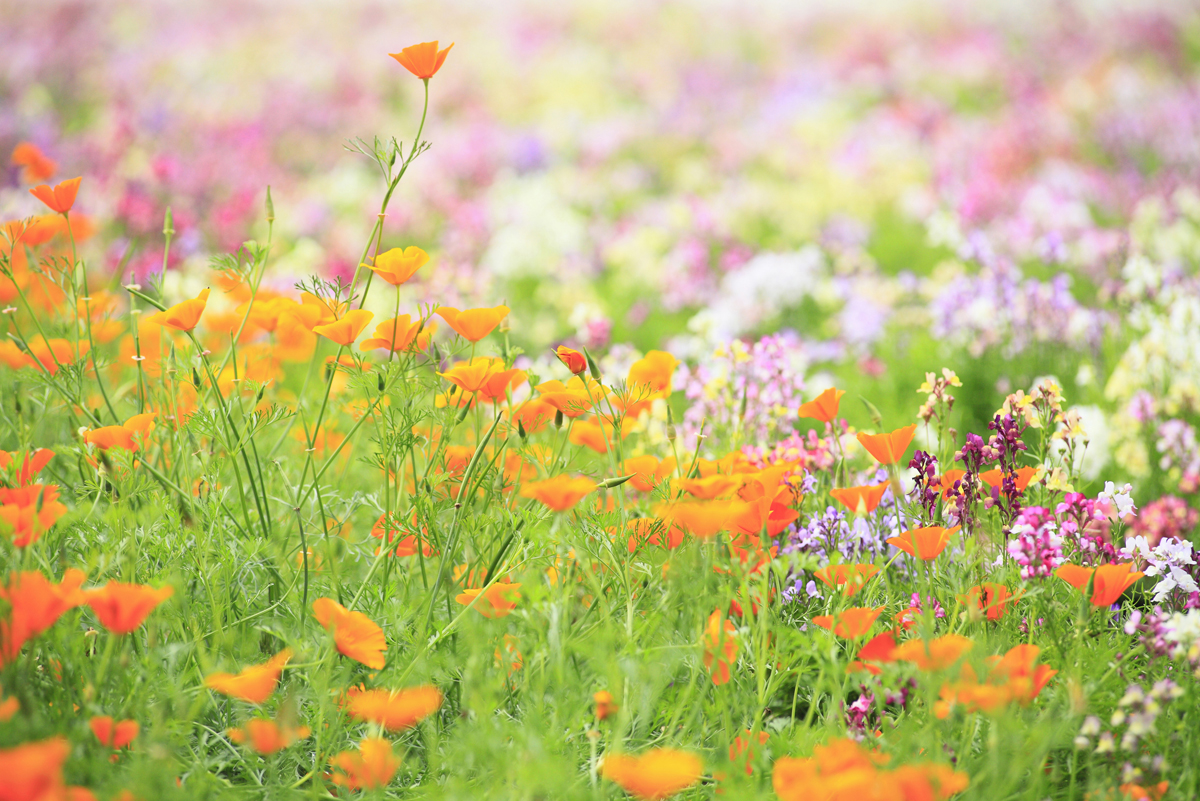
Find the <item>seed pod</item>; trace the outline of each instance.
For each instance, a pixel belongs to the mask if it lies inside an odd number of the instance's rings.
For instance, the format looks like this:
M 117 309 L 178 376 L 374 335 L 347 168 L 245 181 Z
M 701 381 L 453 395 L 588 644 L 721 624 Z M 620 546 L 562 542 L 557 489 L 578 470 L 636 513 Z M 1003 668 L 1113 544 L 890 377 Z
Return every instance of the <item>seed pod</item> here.
M 194 366 L 192 369 L 192 382 L 195 388 L 198 390 L 202 388 L 201 378 L 197 369 Z
M 564 416 L 562 410 L 557 410 L 555 416 L 554 425 L 560 430 L 563 424 Z
M 262 401 L 264 395 L 266 384 L 262 384 L 258 390 L 255 403 L 256 405 Z
M 527 434 L 524 428 L 522 420 L 518 420 L 518 433 L 521 439 L 523 440 L 527 439 Z
M 599 381 L 601 377 L 601 373 L 596 363 L 585 346 L 584 351 L 585 358 L 588 366 L 589 372 L 593 379 Z
M 864 398 L 860 396 L 860 400 L 866 407 L 871 418 L 873 424 L 878 428 L 882 426 L 882 415 L 876 406 Z
M 614 477 L 606 479 L 598 484 L 599 487 L 607 489 L 611 489 L 621 485 L 633 478 L 637 473 L 618 477 Z
M 381 393 L 385 390 L 386 384 L 382 371 L 377 375 L 377 390 Z

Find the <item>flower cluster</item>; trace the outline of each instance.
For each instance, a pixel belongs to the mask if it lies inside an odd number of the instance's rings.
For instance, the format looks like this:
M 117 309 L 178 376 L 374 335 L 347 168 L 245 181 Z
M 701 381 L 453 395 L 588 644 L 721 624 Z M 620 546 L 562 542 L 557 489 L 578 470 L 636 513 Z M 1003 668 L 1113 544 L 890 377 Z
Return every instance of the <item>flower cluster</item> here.
M 1007 553 L 1020 567 L 1022 579 L 1047 578 L 1065 561 L 1062 550 L 1063 540 L 1057 529 L 1058 525 L 1047 508 L 1034 506 L 1022 510 L 1011 527 L 1013 537 L 1007 545 Z

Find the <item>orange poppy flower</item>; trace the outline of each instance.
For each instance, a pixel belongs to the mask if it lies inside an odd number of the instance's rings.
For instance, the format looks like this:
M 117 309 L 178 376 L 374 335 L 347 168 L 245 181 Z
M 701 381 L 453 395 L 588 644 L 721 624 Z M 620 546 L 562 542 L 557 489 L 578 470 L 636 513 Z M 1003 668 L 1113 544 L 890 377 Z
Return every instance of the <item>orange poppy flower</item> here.
M 0 801 L 57 801 L 65 796 L 66 790 L 62 773 L 63 766 L 72 749 L 64 737 L 54 737 L 42 741 L 27 743 L 15 747 L 0 749 L 0 776 L 4 777 L 0 785 Z
M 1130 801 L 1160 801 L 1166 794 L 1170 786 L 1169 782 L 1164 780 L 1154 785 L 1147 787 L 1131 782 L 1120 785 L 1118 789 L 1124 798 Z
M 170 307 L 147 318 L 151 322 L 180 331 L 187 332 L 194 330 L 198 324 L 206 308 L 207 300 L 211 292 L 211 288 L 205 288 L 195 298 L 187 300 Z
M 713 500 L 726 496 L 732 495 L 740 489 L 744 482 L 743 477 L 718 474 L 702 478 L 681 478 L 672 482 L 674 487 L 687 493 L 700 500 Z
M 140 730 L 138 722 L 134 720 L 115 721 L 111 716 L 99 716 L 91 718 L 90 727 L 98 741 L 102 744 L 113 749 L 122 749 L 136 738 Z
M 832 589 L 841 588 L 846 597 L 852 597 L 862 589 L 868 580 L 880 571 L 880 567 L 870 564 L 839 564 L 828 565 L 815 571 L 813 576 Z
M 988 620 L 1000 620 L 1006 612 L 1009 604 L 1017 598 L 1006 585 L 992 582 L 982 584 L 971 587 L 964 596 L 959 596 L 959 600 L 970 609 L 984 614 Z
M 950 493 L 954 486 L 955 482 L 960 481 L 967 471 L 959 469 L 946 470 L 939 478 L 938 484 L 942 489 L 943 498 L 948 498 Z
M 78 569 L 68 568 L 61 582 L 54 584 L 38 571 L 24 571 L 10 576 L 8 586 L 0 585 L 0 598 L 8 607 L 7 618 L 0 617 L 0 667 L 14 659 L 25 642 L 39 635 L 56 622 L 65 612 L 82 604 L 84 600 L 80 587 L 85 579 L 85 574 Z
M 391 743 L 383 738 L 368 738 L 361 741 L 357 752 L 347 751 L 341 752 L 332 760 L 332 764 L 343 772 L 334 773 L 332 777 L 334 784 L 352 789 L 378 789 L 389 785 L 402 762 L 394 753 Z
M 1015 485 L 1018 493 L 1023 492 L 1037 472 L 1037 468 L 1025 466 L 1017 469 L 1015 477 Z M 1003 480 L 1003 471 L 999 469 L 993 469 L 980 474 L 980 478 L 991 487 L 1001 487 Z
M 890 465 L 899 462 L 904 455 L 915 433 L 916 423 L 887 433 L 869 434 L 860 431 L 857 435 L 857 439 L 870 454 L 882 465 Z
M 502 645 L 496 648 L 494 652 L 495 667 L 507 666 L 507 672 L 510 677 L 523 667 L 523 656 L 517 646 L 516 638 L 509 634 L 505 634 L 502 640 Z
M 502 305 L 497 307 L 469 309 L 461 311 L 452 307 L 439 307 L 436 313 L 444 319 L 454 331 L 467 340 L 474 343 L 481 340 L 491 333 L 510 312 L 509 307 Z
M 859 649 L 855 661 L 851 662 L 847 669 L 847 673 L 862 670 L 878 675 L 883 671 L 875 665 L 866 663 L 889 663 L 895 661 L 894 655 L 896 644 L 893 632 L 885 631 L 871 639 Z
M 395 352 L 402 352 L 412 350 L 425 350 L 437 328 L 436 323 L 423 327 L 423 320 L 410 321 L 410 316 L 406 314 L 384 321 L 377 325 L 371 338 L 364 340 L 359 346 L 361 351 L 380 350 Z
M 659 505 L 654 508 L 654 515 L 700 539 L 708 539 L 720 532 L 730 530 L 734 527 L 739 516 L 744 513 L 749 505 L 741 501 L 728 499 L 724 500 L 679 502 Z
M 569 370 L 573 375 L 579 375 L 588 369 L 587 359 L 583 353 L 565 346 L 560 345 L 554 351 L 556 356 Z
M 1054 670 L 1045 664 L 1034 667 L 1041 650 L 1038 646 L 1030 644 L 1019 644 L 1012 648 L 1002 657 L 990 657 L 992 677 L 1006 682 L 1013 700 L 1025 705 L 1032 702 L 1058 671 Z
M 486 618 L 495 618 L 504 617 L 511 613 L 521 598 L 519 590 L 522 584 L 498 581 L 483 589 L 474 588 L 465 590 L 454 599 L 460 604 L 465 606 L 471 604 L 478 595 L 483 594 L 483 599 L 475 603 L 472 608 Z
M 374 265 L 364 265 L 393 286 L 398 286 L 410 279 L 412 275 L 429 261 L 429 255 L 422 249 L 413 245 L 406 248 L 394 248 L 375 256 Z
M 31 189 L 31 193 L 53 211 L 60 214 L 64 214 L 70 211 L 75 201 L 82 178 L 78 177 L 61 182 L 52 188 L 47 185 L 40 185 Z
M 674 457 L 668 457 L 660 461 L 651 454 L 625 459 L 622 468 L 622 473 L 634 475 L 629 482 L 632 487 L 643 492 L 651 492 L 655 486 L 668 478 L 675 471 L 676 461 Z
M 434 76 L 441 68 L 449 51 L 453 47 L 454 43 L 442 50 L 438 51 L 438 40 L 422 43 L 403 48 L 400 53 L 388 54 L 415 76 L 423 80 L 427 80 Z
M 655 748 L 637 756 L 610 754 L 605 756 L 600 768 L 601 775 L 617 784 L 629 794 L 644 801 L 660 801 L 677 794 L 699 782 L 703 772 L 703 764 L 700 758 L 693 753 L 667 748 Z
M 222 694 L 260 705 L 274 692 L 283 669 L 292 656 L 292 651 L 286 648 L 264 663 L 247 667 L 235 675 L 221 672 L 211 674 L 205 678 L 205 686 Z
M 830 489 L 830 495 L 845 506 L 855 514 L 869 514 L 876 509 L 890 484 L 886 481 L 877 485 L 862 486 Z
M 535 499 L 554 511 L 563 512 L 572 508 L 584 497 L 593 491 L 597 485 L 593 480 L 584 476 L 569 476 L 565 474 L 561 474 L 543 481 L 528 483 L 521 488 L 520 496 Z
M 0 488 L 0 535 L 11 537 L 16 547 L 26 547 L 35 542 L 67 512 L 67 507 L 58 501 L 58 487 L 54 485 L 31 484 L 23 487 L 11 488 Z
M 714 685 L 723 685 L 731 679 L 731 668 L 736 660 L 739 646 L 737 630 L 729 620 L 725 619 L 721 610 L 715 610 L 708 619 L 703 640 L 704 653 L 703 660 L 705 666 L 709 671 Z
M 1093 582 L 1093 592 L 1090 600 L 1093 605 L 1099 607 L 1108 607 L 1115 603 L 1126 590 L 1144 576 L 1143 572 L 1133 570 L 1133 565 L 1129 563 L 1103 565 L 1097 568 L 1087 568 L 1072 564 L 1064 564 L 1054 572 L 1057 576 L 1085 593 L 1089 580 Z
M 595 705 L 595 713 L 598 720 L 602 721 L 606 719 L 620 708 L 614 701 L 612 694 L 606 690 L 602 690 L 594 693 L 593 698 Z
M 249 743 L 251 748 L 258 753 L 265 756 L 277 753 L 298 740 L 307 738 L 311 733 L 308 727 L 293 728 L 287 725 L 281 725 L 273 720 L 254 718 L 246 722 L 243 728 L 227 730 L 227 734 L 232 742 L 239 744 Z
M 363 613 L 348 610 L 331 598 L 321 598 L 313 603 L 314 614 L 321 626 L 333 634 L 336 648 L 343 655 L 376 670 L 382 669 L 386 663 L 383 653 L 387 649 L 385 636 L 381 628 Z
M 649 391 L 669 395 L 671 391 L 674 373 L 680 361 L 673 355 L 666 351 L 651 350 L 643 358 L 636 361 L 631 366 L 627 376 L 627 386 L 632 387 L 644 387 Z
M 531 398 L 521 405 L 513 414 L 513 418 L 527 434 L 533 434 L 542 430 L 555 416 L 556 409 L 550 404 L 539 398 Z
M 947 634 L 929 641 L 917 639 L 904 642 L 895 649 L 894 656 L 896 660 L 913 662 L 919 669 L 929 671 L 942 670 L 952 665 L 974 646 L 973 641 L 961 635 Z
M 827 423 L 832 422 L 838 414 L 840 398 L 846 392 L 835 388 L 829 388 L 812 400 L 801 405 L 798 410 L 799 417 L 815 419 Z
M 650 517 L 642 517 L 628 521 L 626 531 L 630 533 L 627 545 L 629 553 L 634 553 L 643 545 L 660 545 L 672 549 L 678 548 L 683 542 L 686 532 L 680 527 L 671 525 L 668 521 Z M 619 530 L 615 527 L 611 527 L 608 532 L 615 535 Z
M 15 147 L 11 155 L 10 164 L 22 167 L 22 182 L 31 183 L 47 180 L 53 176 L 57 170 L 57 163 L 49 158 L 34 144 L 30 142 L 20 142 Z
M 851 607 L 835 615 L 814 616 L 811 621 L 816 625 L 831 631 L 837 636 L 848 639 L 856 639 L 866 634 L 874 624 L 885 607 Z
M 103 588 L 86 591 L 84 595 L 86 603 L 90 606 L 101 624 L 112 633 L 120 635 L 131 633 L 139 628 L 152 611 L 162 602 L 173 595 L 174 587 L 166 586 L 157 589 L 144 585 L 114 582 L 109 581 Z
M 592 408 L 593 398 L 599 399 L 594 393 L 590 396 L 580 377 L 574 377 L 568 385 L 558 381 L 543 382 L 536 387 L 539 393 L 539 399 L 567 417 L 572 418 L 578 418 Z
M 30 452 L 25 451 L 12 453 L 0 450 L 0 470 L 7 470 L 16 461 L 15 457 L 19 455 L 21 459 L 21 466 L 16 475 L 16 486 L 21 487 L 28 486 L 32 480 L 51 459 L 55 455 L 52 450 L 45 448 L 40 448 Z
M 138 446 L 133 437 L 133 432 L 121 425 L 112 425 L 86 431 L 82 437 L 86 444 L 94 445 L 101 450 L 121 449 L 133 452 L 138 450 Z
M 8 722 L 20 709 L 20 704 L 17 698 L 12 697 L 0 698 L 0 723 Z
M 753 744 L 754 737 L 750 729 L 745 729 L 745 735 L 739 734 L 729 748 L 729 760 L 733 762 L 738 761 L 743 754 L 746 758 L 745 767 L 746 776 L 753 775 L 752 765 L 755 755 Z M 769 738 L 768 732 L 760 731 L 756 737 L 758 745 L 765 745 Z
M 88 353 L 90 349 L 89 343 L 80 341 L 77 355 L 74 345 L 66 339 L 58 338 L 45 339 L 40 336 L 28 342 L 29 353 L 27 358 L 32 357 L 32 366 L 51 375 L 56 375 L 60 366 L 71 364 Z
M 925 561 L 929 561 L 937 558 L 947 545 L 951 536 L 961 527 L 955 526 L 949 529 L 938 526 L 929 526 L 905 531 L 900 536 L 888 538 L 887 542 L 910 555 Z
M 361 309 L 346 312 L 341 318 L 329 323 L 314 326 L 312 330 L 315 334 L 323 336 L 344 347 L 350 347 L 374 317 L 373 312 Z
M 433 686 L 420 686 L 414 688 L 392 691 L 381 689 L 366 690 L 350 696 L 347 707 L 348 713 L 355 719 L 378 724 L 393 732 L 410 728 L 439 709 L 443 699 L 441 691 Z

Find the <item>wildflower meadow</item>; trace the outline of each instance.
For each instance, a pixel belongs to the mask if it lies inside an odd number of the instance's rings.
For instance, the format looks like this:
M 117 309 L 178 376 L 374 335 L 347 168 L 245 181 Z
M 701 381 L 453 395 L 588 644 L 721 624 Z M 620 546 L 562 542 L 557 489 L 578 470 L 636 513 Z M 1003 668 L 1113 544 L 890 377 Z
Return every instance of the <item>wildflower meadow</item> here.
M 628 2 L 53 2 L 0 4 L 0 481 L 0 801 L 151 801 L 179 799 L 659 799 L 1157 801 L 1200 796 L 1200 177 L 1200 13 L 1192 3 L 1076 0 L 1053 4 Z

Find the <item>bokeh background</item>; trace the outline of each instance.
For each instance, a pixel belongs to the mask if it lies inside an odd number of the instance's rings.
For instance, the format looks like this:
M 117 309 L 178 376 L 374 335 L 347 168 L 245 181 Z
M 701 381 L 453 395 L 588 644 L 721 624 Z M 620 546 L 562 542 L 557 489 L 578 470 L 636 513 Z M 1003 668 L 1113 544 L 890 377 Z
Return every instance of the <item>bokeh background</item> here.
M 77 208 L 96 223 L 83 251 L 92 268 L 139 280 L 161 267 L 163 214 L 170 206 L 176 231 L 167 286 L 210 284 L 209 259 L 265 234 L 264 190 L 271 185 L 277 218 L 269 282 L 285 289 L 309 274 L 349 276 L 373 224 L 383 187 L 373 163 L 343 147 L 352 137 L 411 139 L 420 113 L 421 85 L 386 54 L 432 38 L 456 44 L 432 84 L 427 153 L 414 162 L 389 209 L 383 247 L 420 245 L 435 258 L 403 291 L 404 311 L 426 302 L 465 306 L 506 302 L 513 308 L 511 336 L 536 372 L 552 344 L 586 345 L 616 372 L 645 350 L 665 347 L 680 356 L 686 434 L 740 406 L 768 433 L 794 424 L 794 404 L 834 381 L 878 405 L 890 425 L 910 423 L 924 397 L 913 392 L 927 372 L 950 366 L 964 381 L 957 409 L 960 428 L 980 430 L 1006 394 L 1051 374 L 1083 411 L 1090 436 L 1088 473 L 1174 489 L 1200 466 L 1192 425 L 1200 396 L 1200 297 L 1195 276 L 1200 246 L 1200 15 L 1191 3 L 553 2 L 30 2 L 0 1 L 0 151 L 31 140 L 59 164 L 60 177 L 85 176 Z M 0 186 L 0 212 L 7 220 L 40 211 L 13 165 Z

